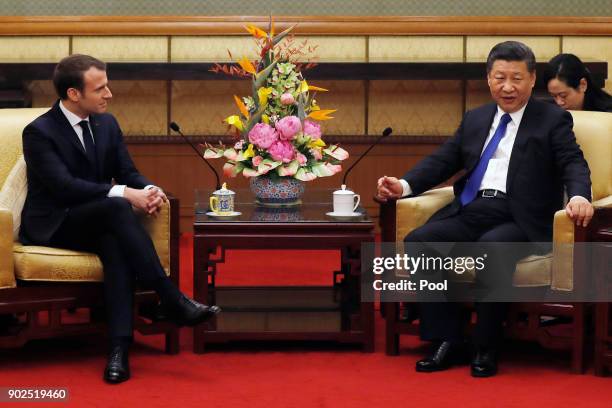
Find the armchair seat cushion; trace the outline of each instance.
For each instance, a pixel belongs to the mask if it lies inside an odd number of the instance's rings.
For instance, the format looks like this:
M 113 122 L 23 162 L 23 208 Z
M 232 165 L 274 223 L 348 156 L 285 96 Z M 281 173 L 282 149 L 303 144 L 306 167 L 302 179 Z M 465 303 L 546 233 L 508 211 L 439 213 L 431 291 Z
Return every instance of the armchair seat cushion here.
M 522 259 L 517 263 L 513 278 L 513 286 L 518 287 L 548 287 L 551 285 L 552 277 L 552 263 L 553 257 L 552 252 L 544 255 L 531 255 Z
M 552 263 L 553 257 L 552 252 L 544 255 L 530 255 L 518 261 L 513 276 L 513 286 L 518 287 L 545 287 L 551 285 L 552 275 Z M 469 269 L 461 274 L 450 274 L 450 278 L 453 282 L 462 283 L 470 283 L 474 282 L 476 274 L 474 269 Z M 411 276 L 398 271 L 397 276 L 408 278 Z
M 552 257 L 552 253 L 544 255 L 531 255 L 518 261 L 513 276 L 513 286 L 518 287 L 543 287 L 551 285 Z M 461 282 L 470 283 L 474 281 L 475 277 L 475 271 L 471 269 L 462 274 L 451 274 L 453 282 Z
M 78 282 L 99 282 L 103 281 L 103 271 L 102 264 L 98 256 L 90 253 L 40 246 L 24 246 L 16 242 L 13 247 L 15 275 L 18 280 L 37 281 Z

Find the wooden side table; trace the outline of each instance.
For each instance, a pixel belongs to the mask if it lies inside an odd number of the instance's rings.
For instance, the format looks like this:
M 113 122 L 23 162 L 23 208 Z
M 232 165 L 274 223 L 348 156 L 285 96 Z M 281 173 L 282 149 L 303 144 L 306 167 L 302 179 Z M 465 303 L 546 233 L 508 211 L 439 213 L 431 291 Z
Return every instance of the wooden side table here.
M 374 351 L 374 303 L 361 301 L 361 244 L 374 241 L 374 225 L 366 214 L 355 219 L 335 219 L 325 215 L 331 210 L 331 191 L 322 191 L 322 199 L 316 199 L 316 192 L 308 191 L 300 207 L 285 209 L 272 209 L 255 206 L 252 201 L 236 203 L 236 208 L 241 214 L 233 218 L 216 218 L 196 213 L 194 227 L 194 298 L 200 302 L 219 305 L 224 310 L 219 316 L 194 328 L 194 353 L 203 353 L 206 344 L 233 341 L 270 340 L 327 340 L 360 344 L 366 352 Z M 330 286 L 264 286 L 224 287 L 217 284 L 218 264 L 225 262 L 225 252 L 232 249 L 281 250 L 338 250 L 341 254 L 341 270 L 330 274 Z M 252 264 L 250 272 L 255 276 L 266 274 L 266 265 Z M 239 191 L 237 197 L 249 196 L 247 192 Z

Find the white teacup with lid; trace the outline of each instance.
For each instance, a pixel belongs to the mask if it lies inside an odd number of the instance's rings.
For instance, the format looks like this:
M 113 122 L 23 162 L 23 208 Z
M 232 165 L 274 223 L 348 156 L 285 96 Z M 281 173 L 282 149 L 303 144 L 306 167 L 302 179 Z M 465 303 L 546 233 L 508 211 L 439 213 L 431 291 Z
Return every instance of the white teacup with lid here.
M 347 189 L 343 183 L 340 190 L 334 191 L 333 196 L 333 215 L 342 216 L 351 216 L 356 214 L 355 211 L 358 207 L 360 202 L 360 195 L 356 194 L 352 191 Z

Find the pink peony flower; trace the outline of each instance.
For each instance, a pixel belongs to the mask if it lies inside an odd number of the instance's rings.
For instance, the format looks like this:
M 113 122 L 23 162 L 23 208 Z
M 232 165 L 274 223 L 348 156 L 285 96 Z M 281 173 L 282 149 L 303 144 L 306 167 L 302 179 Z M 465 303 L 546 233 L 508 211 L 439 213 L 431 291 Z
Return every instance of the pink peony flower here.
M 277 140 L 268 150 L 270 154 L 275 161 L 281 161 L 284 163 L 288 163 L 294 159 L 296 153 L 293 146 L 290 142 L 283 140 Z
M 250 142 L 256 146 L 263 149 L 268 149 L 273 143 L 277 141 L 279 136 L 275 129 L 267 124 L 263 123 L 257 123 L 249 132 L 248 137 Z
M 281 95 L 280 100 L 282 105 L 290 105 L 294 104 L 295 100 L 292 94 L 290 93 L 285 93 Z
M 259 166 L 259 164 L 263 161 L 263 157 L 259 156 L 254 156 L 252 160 L 253 166 Z
M 297 133 L 301 131 L 301 123 L 298 117 L 294 116 L 288 116 L 279 120 L 275 125 L 277 131 L 279 135 L 281 140 L 292 140 L 296 137 Z
M 307 135 L 308 135 L 313 139 L 320 139 L 322 134 L 320 126 L 318 123 L 307 120 L 305 122 L 304 120 L 303 133 Z
M 302 164 L 302 166 L 306 164 L 307 160 L 306 156 L 301 153 L 297 153 L 297 161 L 298 161 L 301 166 Z

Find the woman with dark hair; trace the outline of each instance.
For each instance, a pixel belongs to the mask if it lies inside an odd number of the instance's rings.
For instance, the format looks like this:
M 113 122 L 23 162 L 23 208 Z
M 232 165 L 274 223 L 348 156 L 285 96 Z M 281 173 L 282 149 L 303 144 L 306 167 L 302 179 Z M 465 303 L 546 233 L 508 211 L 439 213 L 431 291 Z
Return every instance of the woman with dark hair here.
M 566 110 L 579 110 L 612 112 L 612 96 L 603 90 L 594 85 L 590 72 L 578 57 L 572 54 L 559 54 L 550 60 L 544 74 L 544 79 L 547 84 L 548 90 L 557 105 Z

